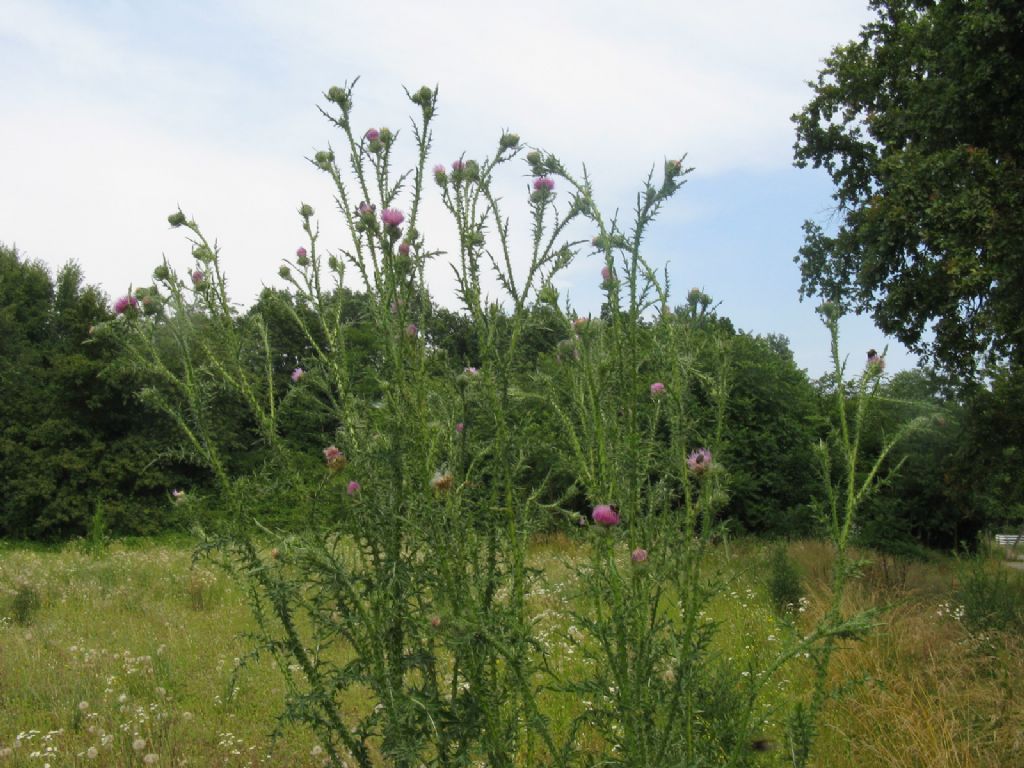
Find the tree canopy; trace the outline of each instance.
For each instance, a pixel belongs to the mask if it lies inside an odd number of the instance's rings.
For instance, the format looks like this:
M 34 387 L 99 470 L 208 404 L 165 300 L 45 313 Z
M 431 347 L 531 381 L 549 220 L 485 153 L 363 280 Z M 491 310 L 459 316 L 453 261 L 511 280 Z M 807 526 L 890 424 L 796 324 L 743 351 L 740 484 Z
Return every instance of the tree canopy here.
M 826 169 L 834 184 L 838 227 L 831 232 L 812 222 L 805 223 L 806 240 L 798 258 L 803 275 L 802 296 L 819 295 L 858 312 L 870 312 L 879 327 L 952 373 L 971 377 L 983 363 L 1020 363 L 1024 355 L 1024 23 L 1024 5 L 1017 0 L 871 0 L 877 18 L 863 27 L 858 39 L 835 48 L 812 86 L 814 97 L 793 119 L 797 126 L 796 165 Z

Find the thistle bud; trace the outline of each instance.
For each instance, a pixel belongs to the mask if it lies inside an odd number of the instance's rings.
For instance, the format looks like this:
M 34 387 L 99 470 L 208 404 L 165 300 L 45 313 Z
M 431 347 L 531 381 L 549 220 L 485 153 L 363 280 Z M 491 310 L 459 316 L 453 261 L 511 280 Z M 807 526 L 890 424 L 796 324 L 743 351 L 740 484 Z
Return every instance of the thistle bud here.
M 170 275 L 169 270 L 166 265 L 160 265 L 155 268 L 153 275 L 154 279 L 163 281 L 168 279 Z
M 540 152 L 536 150 L 531 150 L 526 156 L 526 161 L 532 165 L 536 165 L 540 163 L 542 159 L 542 156 Z
M 314 164 L 322 170 L 327 171 L 331 170 L 335 159 L 333 151 L 329 150 L 319 151 L 314 155 Z
M 499 145 L 502 150 L 506 150 L 515 149 L 520 144 L 520 138 L 518 134 L 507 132 L 500 136 Z
M 426 86 L 423 86 L 410 96 L 410 98 L 413 103 L 425 108 L 432 106 L 434 95 L 433 90 Z
M 464 174 L 465 178 L 469 181 L 478 181 L 480 173 L 480 165 L 474 160 L 470 160 L 465 163 Z
M 310 205 L 303 203 L 299 209 L 300 216 L 304 218 L 304 219 L 308 219 L 314 215 L 314 209 Z
M 347 91 L 341 87 L 333 86 L 327 92 L 328 100 L 338 105 L 346 114 L 351 108 L 351 99 Z
M 171 226 L 176 228 L 186 224 L 187 220 L 184 214 L 180 210 L 168 216 L 168 221 Z
M 279 276 L 284 279 L 290 279 L 291 275 L 289 267 L 282 265 L 278 271 Z

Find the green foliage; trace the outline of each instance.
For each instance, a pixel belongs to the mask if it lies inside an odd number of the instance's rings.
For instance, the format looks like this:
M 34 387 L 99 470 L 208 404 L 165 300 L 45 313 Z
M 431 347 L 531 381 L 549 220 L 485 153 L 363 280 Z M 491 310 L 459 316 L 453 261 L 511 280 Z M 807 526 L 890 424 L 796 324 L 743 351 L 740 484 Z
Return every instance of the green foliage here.
M 813 86 L 814 97 L 794 119 L 797 125 L 796 165 L 826 168 L 834 183 L 840 228 L 832 236 L 808 221 L 800 258 L 804 295 L 819 295 L 871 313 L 879 327 L 958 375 L 974 375 L 977 360 L 1024 362 L 1024 273 L 1018 253 L 1024 225 L 1024 6 L 1012 0 L 871 0 L 877 18 L 863 27 L 859 39 L 835 48 Z
M 779 617 L 793 614 L 799 606 L 804 593 L 803 583 L 799 569 L 788 555 L 785 544 L 777 544 L 771 549 L 768 562 L 767 586 L 773 607 Z
M 974 631 L 985 631 L 994 630 L 1018 634 L 1024 631 L 1024 575 L 1006 567 L 1002 562 L 981 554 L 962 558 L 959 565 L 957 577 L 958 584 L 953 597 L 963 608 L 963 622 Z
M 11 601 L 10 609 L 14 623 L 24 626 L 30 624 L 41 605 L 41 598 L 36 588 L 27 582 L 23 581 L 16 585 Z

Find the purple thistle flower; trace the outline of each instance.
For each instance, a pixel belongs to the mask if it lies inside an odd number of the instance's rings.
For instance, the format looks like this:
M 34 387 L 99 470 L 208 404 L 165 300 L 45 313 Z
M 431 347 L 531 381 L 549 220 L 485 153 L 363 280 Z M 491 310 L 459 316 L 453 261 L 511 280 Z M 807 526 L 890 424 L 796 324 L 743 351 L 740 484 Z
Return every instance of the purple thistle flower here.
M 462 172 L 465 168 L 465 162 L 460 159 L 452 162 L 451 166 L 453 171 L 458 172 Z
M 458 434 L 462 434 L 464 432 L 465 426 L 463 422 L 458 422 L 455 426 L 455 430 Z
M 617 526 L 620 522 L 619 516 L 611 506 L 602 504 L 594 507 L 592 513 L 592 518 L 594 522 L 606 527 Z
M 305 371 L 300 367 L 295 368 L 290 375 L 292 382 L 296 383 L 305 375 Z
M 126 295 L 117 299 L 114 305 L 115 314 L 122 315 L 130 309 L 138 308 L 138 301 L 133 295 Z
M 371 142 L 376 141 L 380 138 L 380 131 L 375 128 L 371 128 L 365 132 L 365 136 L 366 140 Z
M 554 180 L 546 176 L 542 176 L 535 179 L 533 185 L 535 190 L 541 192 L 549 192 L 554 188 L 555 184 Z
M 588 520 L 586 516 L 580 515 L 577 520 L 577 525 L 581 527 L 586 527 L 588 524 Z
M 205 275 L 201 270 L 194 270 L 191 275 L 191 279 L 195 287 L 199 287 L 204 281 Z
M 361 484 L 354 480 L 348 483 L 347 488 L 347 492 L 349 496 L 353 496 L 357 494 L 361 489 Z
M 303 247 L 299 247 L 296 251 L 296 258 L 302 259 L 306 258 L 307 254 L 307 250 Z
M 403 241 L 398 248 L 399 254 L 403 256 L 408 256 L 410 251 L 410 246 L 407 241 Z
M 186 494 L 184 490 L 175 488 L 171 491 L 171 495 L 175 502 L 180 502 L 185 500 Z
M 606 283 L 612 280 L 612 271 L 608 266 L 604 266 L 601 270 L 602 281 Z
M 631 558 L 632 562 L 637 563 L 642 563 L 646 561 L 648 557 L 648 553 L 646 549 L 638 547 L 631 554 Z
M 474 376 L 478 375 L 479 371 L 476 367 L 464 367 L 464 373 L 470 376 Z
M 414 339 L 418 336 L 418 326 L 414 323 L 409 323 L 406 327 L 405 332 L 408 337 Z
M 332 445 L 323 450 L 325 461 L 329 469 L 333 471 L 341 471 L 347 464 L 347 458 L 336 446 Z
M 404 214 L 398 209 L 389 208 L 382 211 L 381 216 L 382 222 L 386 225 L 394 227 L 401 225 L 404 220 Z
M 687 465 L 691 472 L 698 475 L 702 474 L 708 470 L 712 463 L 712 455 L 710 450 L 706 448 L 700 448 L 691 452 L 687 459 Z
M 650 385 L 650 393 L 652 397 L 658 397 L 665 393 L 665 385 L 660 382 L 655 382 Z
M 867 352 L 867 365 L 869 369 L 872 369 L 877 372 L 882 372 L 885 368 L 885 359 L 877 354 L 876 350 L 872 349 Z

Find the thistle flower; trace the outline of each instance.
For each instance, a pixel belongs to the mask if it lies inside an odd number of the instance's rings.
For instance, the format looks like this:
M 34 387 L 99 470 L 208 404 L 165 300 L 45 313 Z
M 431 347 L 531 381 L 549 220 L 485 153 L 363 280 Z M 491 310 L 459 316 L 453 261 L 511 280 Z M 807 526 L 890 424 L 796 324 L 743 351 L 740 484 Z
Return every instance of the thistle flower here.
M 179 502 L 184 501 L 186 497 L 186 493 L 184 490 L 175 488 L 171 492 L 172 497 L 175 502 Z
M 371 128 L 365 132 L 365 137 L 367 141 L 372 142 L 379 140 L 380 136 L 380 131 L 375 128 Z
M 435 615 L 430 618 L 430 624 L 432 628 L 436 629 L 440 628 L 442 622 L 440 616 Z
M 404 220 L 404 214 L 398 209 L 389 208 L 382 211 L 381 216 L 382 221 L 386 226 L 396 227 L 400 226 Z
M 297 259 L 305 259 L 307 256 L 307 250 L 303 247 L 300 246 L 296 251 L 296 255 Z
M 539 192 L 549 192 L 554 189 L 555 184 L 554 180 L 547 176 L 542 176 L 535 179 L 533 183 L 534 189 Z
M 361 489 L 361 484 L 354 480 L 349 482 L 346 489 L 349 496 L 355 496 Z
M 461 434 L 464 432 L 465 426 L 463 422 L 460 422 L 456 423 L 455 428 L 456 433 Z
M 873 372 L 882 373 L 885 368 L 885 359 L 877 354 L 876 350 L 872 349 L 867 352 L 867 367 Z
M 592 519 L 596 523 L 606 527 L 617 526 L 620 522 L 619 516 L 613 508 L 609 505 L 602 504 L 594 507 L 592 513 Z
M 609 283 L 612 279 L 612 270 L 607 266 L 601 267 L 601 275 L 603 283 Z
M 410 252 L 410 245 L 406 240 L 399 244 L 398 250 L 399 254 L 403 256 L 408 256 Z
M 454 476 L 449 472 L 436 471 L 431 481 L 431 485 L 436 491 L 445 492 L 449 491 L 452 487 L 454 482 Z
M 710 450 L 706 448 L 700 448 L 691 452 L 688 456 L 687 461 L 687 465 L 691 472 L 698 475 L 704 473 L 711 467 L 712 461 L 712 455 Z
M 444 186 L 447 182 L 447 170 L 444 165 L 438 165 L 434 166 L 433 170 L 435 182 L 439 185 Z
M 134 309 L 138 307 L 138 300 L 133 295 L 126 295 L 117 299 L 114 305 L 115 314 L 121 315 L 125 313 L 130 309 Z
M 341 471 L 347 464 L 347 458 L 336 446 L 332 445 L 323 450 L 323 454 L 328 468 L 332 471 Z
M 637 564 L 645 562 L 648 558 L 648 554 L 647 550 L 642 548 L 638 547 L 631 552 L 631 558 L 632 562 Z
M 191 279 L 194 286 L 198 288 L 203 284 L 205 277 L 204 273 L 200 270 L 197 269 L 191 273 Z
M 665 393 L 665 385 L 660 382 L 655 382 L 650 385 L 650 393 L 652 397 L 659 397 Z
M 465 168 L 465 162 L 460 159 L 452 162 L 451 167 L 453 172 L 457 172 L 461 173 Z
M 292 371 L 290 375 L 291 380 L 296 383 L 305 375 L 305 371 L 300 367 L 298 367 Z
M 418 335 L 418 326 L 414 323 L 409 323 L 406 327 L 405 331 L 405 335 L 411 339 L 415 339 Z
M 479 372 L 476 367 L 464 367 L 464 373 L 468 376 L 477 376 Z

